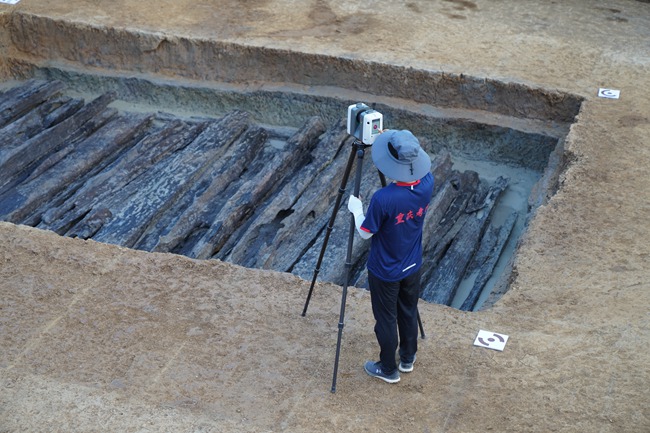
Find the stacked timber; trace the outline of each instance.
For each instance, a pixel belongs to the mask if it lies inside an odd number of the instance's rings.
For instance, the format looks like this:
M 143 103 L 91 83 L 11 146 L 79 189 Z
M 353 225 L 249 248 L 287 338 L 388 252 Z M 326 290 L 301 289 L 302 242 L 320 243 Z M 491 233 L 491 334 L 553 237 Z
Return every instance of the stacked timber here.
M 481 202 L 479 206 L 469 206 L 475 200 L 465 201 L 463 210 L 453 212 L 453 215 L 456 219 L 451 230 L 455 232 L 452 239 L 446 239 L 444 243 L 440 242 L 436 245 L 435 253 L 426 257 L 429 263 L 430 275 L 423 287 L 422 299 L 441 304 L 450 305 L 464 276 L 470 261 L 478 249 L 492 211 L 497 200 L 507 185 L 507 180 L 500 176 L 495 183 L 489 187 L 487 194 L 482 194 L 481 190 L 477 189 L 471 198 Z M 464 196 L 462 192 L 456 200 Z M 440 238 L 445 239 L 446 235 Z
M 328 128 L 319 117 L 308 118 L 298 129 L 256 125 L 248 112 L 234 111 L 217 118 L 182 118 L 166 113 L 137 114 L 120 112 L 110 106 L 117 96 L 109 91 L 88 102 L 66 96 L 62 83 L 31 80 L 0 94 L 0 219 L 53 231 L 63 236 L 89 239 L 141 250 L 181 254 L 198 259 L 219 259 L 249 267 L 289 272 L 309 280 L 316 273 L 320 280 L 363 287 L 367 284 L 366 260 L 370 243 L 355 235 L 347 202 L 356 175 L 352 172 L 348 186 L 342 183 L 347 170 L 361 171 L 360 194 L 366 205 L 372 195 L 385 181 L 372 163 L 369 150 L 358 156 L 352 138 L 346 132 L 344 118 Z M 513 213 L 495 223 L 494 210 L 509 182 L 502 177 L 489 184 L 472 171 L 454 171 L 449 153 L 438 154 L 432 166 L 436 188 L 427 212 L 423 236 L 423 300 L 450 305 L 462 284 L 472 286 L 459 308 L 472 310 L 498 263 L 518 215 Z M 352 263 L 345 265 L 348 243 L 352 242 Z M 314 269 L 322 254 L 321 269 Z
M 247 267 L 268 269 L 289 272 L 300 257 L 322 230 L 323 222 L 317 220 L 326 217 L 333 203 L 331 181 L 340 178 L 343 174 L 343 165 L 337 162 L 342 155 L 341 148 L 349 137 L 345 131 L 344 124 L 341 122 L 320 137 L 319 141 L 310 153 L 310 160 L 301 170 L 298 177 L 284 184 L 266 205 L 258 209 L 257 214 L 252 223 L 242 227 L 229 244 L 225 245 L 218 257 Z

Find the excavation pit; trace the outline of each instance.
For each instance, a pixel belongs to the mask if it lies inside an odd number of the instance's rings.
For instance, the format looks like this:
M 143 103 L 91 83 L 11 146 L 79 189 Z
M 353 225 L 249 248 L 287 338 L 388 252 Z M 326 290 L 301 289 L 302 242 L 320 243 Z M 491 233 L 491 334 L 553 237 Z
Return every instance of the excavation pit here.
M 492 212 L 494 225 L 506 221 L 510 210 L 517 210 L 513 231 L 483 295 L 474 307 L 481 307 L 490 291 L 495 293 L 488 305 L 507 289 L 514 249 L 535 209 L 553 194 L 567 158 L 563 149 L 564 138 L 580 107 L 581 98 L 564 93 L 495 80 L 441 73 L 344 58 L 120 29 L 98 28 L 17 13 L 3 17 L 3 72 L 8 80 L 36 79 L 63 83 L 64 93 L 86 104 L 101 95 L 111 100 L 102 115 L 121 120 L 124 128 L 128 120 L 143 122 L 111 151 L 96 143 L 95 153 L 86 152 L 93 162 L 83 169 L 67 153 L 84 140 L 80 137 L 40 155 L 4 182 L 2 189 L 2 219 L 52 229 L 64 235 L 84 237 L 146 250 L 167 251 L 203 258 L 215 257 L 249 266 L 289 271 L 308 279 L 312 275 L 330 206 L 335 197 L 340 171 L 324 172 L 328 166 L 340 167 L 346 138 L 340 122 L 349 103 L 365 101 L 384 114 L 386 127 L 409 129 L 422 139 L 424 147 L 438 161 L 442 177 L 452 163 L 455 174 L 437 179 L 440 192 L 446 182 L 476 183 L 476 179 L 459 174 L 476 170 L 484 187 L 495 182 L 499 173 L 508 175 L 508 185 Z M 167 180 L 184 171 L 189 178 L 175 181 L 176 194 L 154 207 L 148 199 L 129 200 L 147 191 L 129 178 L 116 183 L 120 194 L 102 193 L 113 198 L 114 206 L 94 204 L 89 209 L 75 203 L 77 194 L 90 189 L 91 180 L 119 161 L 135 143 L 130 142 L 154 132 L 164 135 L 169 122 L 182 122 L 180 135 L 203 129 L 211 120 L 235 111 L 246 112 L 245 126 L 258 128 L 265 137 L 259 148 L 246 160 L 249 167 L 222 184 L 223 194 L 211 193 L 213 213 L 202 211 L 199 219 L 191 208 L 199 206 L 201 193 L 220 184 L 202 177 L 218 176 L 205 165 L 197 164 L 168 169 Z M 342 237 L 331 242 L 319 277 L 339 284 L 343 283 L 343 248 L 346 229 L 339 216 L 334 232 Z M 270 180 L 247 182 L 252 174 L 268 168 L 268 162 L 279 154 L 305 153 L 308 158 L 283 165 L 283 176 L 266 173 Z M 328 186 L 311 197 L 321 207 L 298 206 L 305 187 L 306 173 Z M 171 222 L 187 206 L 184 238 L 168 240 Z M 363 285 L 363 242 L 355 247 L 354 284 Z M 452 247 L 447 235 L 442 244 L 435 242 L 426 248 L 439 262 Z M 303 224 L 316 227 L 316 234 L 277 239 L 276 246 L 268 238 L 304 229 Z M 169 149 L 159 150 L 158 157 L 165 161 L 187 145 L 170 139 Z M 379 181 L 368 166 L 362 195 L 369 196 Z M 154 175 L 139 162 L 136 166 L 150 176 L 150 194 L 161 194 Z M 224 150 L 213 150 L 214 163 L 235 157 Z M 303 152 L 287 151 L 287 141 L 307 143 Z M 54 216 L 71 207 L 79 213 L 65 211 L 66 221 L 56 224 Z M 55 185 L 45 179 L 53 169 L 56 178 L 69 180 Z M 242 218 L 238 223 L 220 221 L 229 212 Z M 327 131 L 326 144 L 313 137 L 321 128 Z M 209 235 L 211 246 L 195 247 Z M 478 277 L 475 269 L 461 286 Z M 459 222 L 444 233 L 460 232 Z M 481 214 L 480 203 L 472 201 L 476 214 Z M 96 119 L 92 128 L 109 119 Z M 315 167 L 316 154 L 324 159 Z M 151 159 L 151 168 L 163 162 Z M 240 185 L 250 189 L 238 194 Z M 195 160 L 204 155 L 198 148 Z M 439 220 L 451 221 L 444 213 Z M 136 169 L 136 180 L 144 174 Z M 17 83 L 6 82 L 5 89 Z M 254 182 L 265 187 L 254 189 Z M 438 231 L 432 237 L 443 238 Z
M 52 68 L 33 68 L 30 81 L 6 81 L 2 87 L 5 106 L 12 97 L 43 93 L 28 110 L 5 120 L 2 162 L 10 177 L 4 178 L 0 199 L 3 220 L 55 231 L 62 235 L 100 241 L 148 251 L 176 253 L 199 259 L 217 258 L 249 267 L 291 272 L 307 280 L 312 278 L 353 140 L 345 132 L 346 107 L 357 100 L 343 98 L 346 89 L 331 89 L 318 95 L 259 86 L 256 90 L 226 83 L 201 86 L 195 83 L 88 74 Z M 475 110 L 441 108 L 416 102 L 357 94 L 384 115 L 385 128 L 413 130 L 434 161 L 436 189 L 425 232 L 424 299 L 471 311 L 493 303 L 506 289 L 516 245 L 535 209 L 553 194 L 566 161 L 562 145 L 570 124 L 562 121 L 526 119 Z M 319 279 L 344 284 L 348 218 L 343 202 L 319 272 Z M 366 286 L 364 266 L 368 243 L 356 240 L 351 284 Z M 369 157 L 364 159 L 361 195 L 368 198 L 381 184 Z M 77 108 L 46 125 L 44 120 L 72 104 Z M 97 108 L 84 120 L 79 116 L 95 104 Z
M 554 195 L 561 174 L 570 158 L 564 151 L 564 140 L 583 100 L 574 95 L 512 83 L 328 56 L 123 30 L 64 25 L 46 18 L 13 14 L 4 18 L 3 98 L 7 108 L 0 158 L 4 174 L 0 191 L 0 219 L 54 231 L 62 235 L 96 240 L 142 250 L 175 253 L 201 259 L 216 258 L 246 266 L 289 272 L 311 280 L 352 141 L 345 131 L 346 108 L 350 103 L 365 102 L 383 114 L 386 128 L 412 130 L 433 159 L 437 185 L 425 236 L 424 299 L 468 310 L 490 306 L 507 290 L 518 243 L 537 207 Z M 344 284 L 348 218 L 344 208 L 337 218 L 319 274 L 320 280 Z M 363 287 L 366 242 L 355 241 L 351 283 Z M 26 91 L 44 91 L 25 112 L 11 114 L 11 95 Z M 381 184 L 369 158 L 365 158 L 361 195 L 368 198 Z

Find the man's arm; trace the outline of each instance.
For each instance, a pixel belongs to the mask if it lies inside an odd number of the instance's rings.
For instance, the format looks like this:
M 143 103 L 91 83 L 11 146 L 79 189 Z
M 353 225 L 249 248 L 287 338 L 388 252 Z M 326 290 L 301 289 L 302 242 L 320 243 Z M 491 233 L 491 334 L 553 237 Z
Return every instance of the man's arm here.
M 350 212 L 354 215 L 355 224 L 357 231 L 363 239 L 369 239 L 373 234 L 362 229 L 362 225 L 365 219 L 363 212 L 363 206 L 361 200 L 353 195 L 350 195 L 348 203 L 348 208 Z

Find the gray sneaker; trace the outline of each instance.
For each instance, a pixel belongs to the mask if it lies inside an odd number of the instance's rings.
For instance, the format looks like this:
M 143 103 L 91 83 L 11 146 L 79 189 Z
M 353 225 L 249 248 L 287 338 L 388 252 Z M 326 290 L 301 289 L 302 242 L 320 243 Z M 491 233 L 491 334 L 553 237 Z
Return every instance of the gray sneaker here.
M 401 361 L 400 362 L 398 366 L 399 371 L 401 372 L 408 373 L 413 371 L 414 367 L 414 363 L 416 359 L 416 356 L 414 355 L 413 361 L 409 363 L 408 363 Z
M 383 372 L 382 367 L 380 362 L 367 361 L 364 366 L 364 369 L 368 375 L 378 378 L 388 383 L 396 383 L 400 381 L 400 376 L 398 371 L 396 369 L 390 376 Z

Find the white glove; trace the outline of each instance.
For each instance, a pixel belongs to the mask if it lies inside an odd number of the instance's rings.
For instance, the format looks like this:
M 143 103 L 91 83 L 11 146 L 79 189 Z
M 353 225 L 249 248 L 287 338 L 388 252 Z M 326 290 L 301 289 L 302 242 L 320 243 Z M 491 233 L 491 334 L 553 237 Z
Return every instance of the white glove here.
M 362 201 L 358 198 L 351 194 L 348 203 L 348 207 L 349 211 L 353 214 L 355 222 L 355 226 L 360 236 L 364 239 L 369 239 L 373 234 L 361 229 L 362 224 L 365 220 L 365 217 L 363 213 L 363 208 Z
M 355 218 L 359 216 L 359 215 L 363 216 L 363 208 L 362 201 L 358 198 L 351 194 L 348 203 L 348 208 L 351 213 L 355 216 Z

